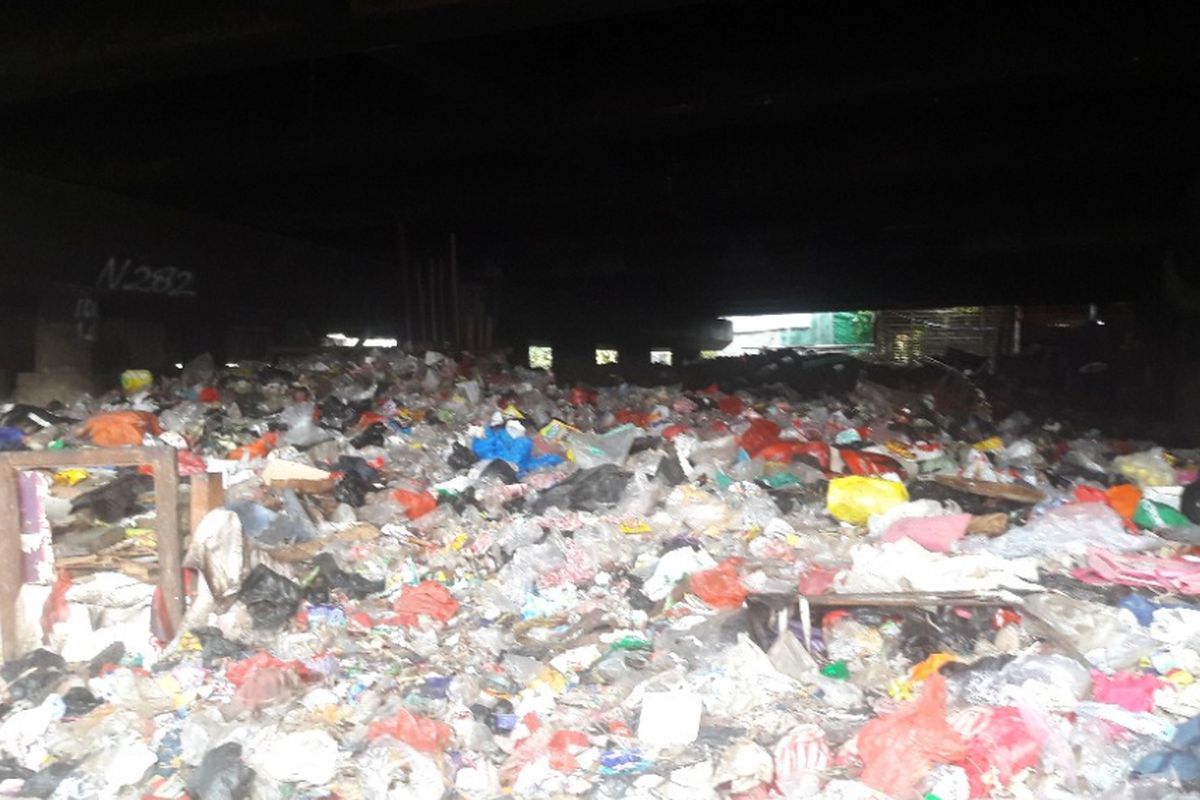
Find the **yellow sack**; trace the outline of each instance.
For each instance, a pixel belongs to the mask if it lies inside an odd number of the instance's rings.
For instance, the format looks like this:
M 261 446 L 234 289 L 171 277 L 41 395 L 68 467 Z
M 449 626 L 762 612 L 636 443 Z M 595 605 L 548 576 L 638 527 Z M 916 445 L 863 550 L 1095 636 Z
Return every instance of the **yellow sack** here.
M 838 520 L 864 526 L 871 515 L 884 513 L 893 507 L 908 501 L 909 497 L 905 486 L 901 483 L 873 477 L 849 476 L 832 479 L 829 483 L 827 497 L 827 510 Z

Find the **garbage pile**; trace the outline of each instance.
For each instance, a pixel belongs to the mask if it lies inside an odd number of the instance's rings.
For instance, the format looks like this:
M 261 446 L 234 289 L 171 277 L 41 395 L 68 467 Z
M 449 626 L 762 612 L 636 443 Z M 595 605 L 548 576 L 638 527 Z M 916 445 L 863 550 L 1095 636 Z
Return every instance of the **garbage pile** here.
M 0 795 L 48 798 L 335 798 L 373 800 L 518 797 L 691 798 L 1125 798 L 1200 797 L 1200 559 L 1199 454 L 1121 440 L 1016 413 L 997 420 L 981 397 L 949 408 L 932 397 L 862 380 L 849 396 L 803 397 L 783 386 L 729 393 L 720 387 L 557 387 L 548 374 L 507 367 L 499 358 L 432 354 L 328 357 L 219 370 L 202 358 L 170 378 L 128 373 L 122 391 L 55 409 L 9 406 L 0 417 L 2 447 L 42 449 L 163 443 L 177 448 L 181 473 L 221 472 L 226 502 L 206 515 L 184 546 L 189 607 L 178 630 L 162 614 L 144 539 L 154 533 L 146 477 L 135 470 L 63 470 L 22 478 L 23 545 L 37 559 L 20 602 L 27 654 L 0 669 Z M 80 520 L 119 532 L 83 566 L 62 553 Z

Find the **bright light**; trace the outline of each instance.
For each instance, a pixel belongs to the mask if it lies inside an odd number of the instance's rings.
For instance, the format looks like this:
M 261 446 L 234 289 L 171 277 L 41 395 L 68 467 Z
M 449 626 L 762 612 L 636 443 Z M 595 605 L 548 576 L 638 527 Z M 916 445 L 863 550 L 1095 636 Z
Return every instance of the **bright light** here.
M 1107 323 L 1103 320 L 1096 320 L 1096 324 L 1100 326 L 1103 326 Z
M 225 364 L 226 368 L 237 368 L 241 365 L 237 362 L 228 362 Z
M 553 352 L 551 347 L 547 346 L 530 346 L 528 349 L 528 363 L 531 369 L 551 369 L 553 365 Z
M 671 350 L 659 349 L 650 350 L 650 363 L 656 365 L 662 365 L 671 366 L 673 362 L 673 353 Z
M 367 338 L 363 340 L 363 346 L 366 347 L 393 348 L 398 346 L 398 339 L 386 337 L 376 337 L 374 338 Z
M 327 343 L 333 346 L 346 347 L 353 347 L 357 346 L 360 340 L 355 337 L 349 337 L 344 334 L 339 332 L 326 334 L 325 339 Z
M 597 348 L 595 351 L 595 363 L 598 365 L 614 365 L 618 363 L 619 357 L 618 351 L 614 349 L 605 349 Z
M 178 362 L 173 366 L 177 369 L 183 369 L 183 364 L 180 362 Z

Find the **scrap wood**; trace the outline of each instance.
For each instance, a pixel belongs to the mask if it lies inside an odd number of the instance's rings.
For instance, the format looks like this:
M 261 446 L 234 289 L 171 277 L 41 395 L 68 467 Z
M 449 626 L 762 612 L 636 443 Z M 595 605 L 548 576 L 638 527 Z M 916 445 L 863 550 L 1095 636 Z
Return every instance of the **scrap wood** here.
M 945 487 L 980 496 L 1006 500 L 1019 503 L 1032 505 L 1046 500 L 1045 494 L 1034 487 L 1021 483 L 1004 483 L 969 479 L 954 475 L 937 474 L 934 478 L 935 482 Z

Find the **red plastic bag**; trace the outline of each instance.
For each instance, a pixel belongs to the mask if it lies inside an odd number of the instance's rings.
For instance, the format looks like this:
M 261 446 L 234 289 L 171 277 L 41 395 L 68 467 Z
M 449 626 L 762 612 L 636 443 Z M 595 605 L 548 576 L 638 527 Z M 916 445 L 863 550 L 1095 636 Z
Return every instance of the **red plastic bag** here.
M 897 798 L 913 797 L 918 783 L 929 771 L 933 763 L 952 763 L 960 761 L 967 751 L 961 735 L 948 724 L 945 717 L 946 697 L 945 679 L 938 673 L 928 679 L 919 698 L 890 715 L 870 720 L 858 733 L 858 751 L 864 764 L 861 780 L 872 788 Z
M 395 500 L 405 507 L 409 518 L 414 520 L 434 510 L 437 505 L 437 500 L 429 492 L 414 492 L 403 489 L 395 489 L 392 494 Z
M 739 438 L 739 446 L 747 452 L 750 456 L 755 457 L 764 449 L 779 442 L 780 427 L 769 420 L 758 418 L 751 421 L 749 429 Z
M 80 431 L 99 447 L 141 446 L 146 433 L 158 434 L 162 432 L 158 419 L 153 414 L 143 411 L 117 411 L 97 414 L 88 419 Z
M 310 674 L 300 661 L 283 662 L 266 651 L 261 651 L 252 656 L 229 665 L 226 671 L 226 677 L 237 689 L 235 695 L 240 702 L 251 707 L 256 707 L 277 701 Z
M 1018 709 L 1010 707 L 994 708 L 983 730 L 970 740 L 967 750 L 964 768 L 967 774 L 971 798 L 987 797 L 992 788 L 984 783 L 983 776 L 994 768 L 1003 785 L 1009 784 L 1015 775 L 1025 769 L 1036 766 L 1040 762 L 1043 740 L 1027 726 Z
M 742 559 L 729 558 L 722 561 L 716 568 L 692 574 L 690 578 L 690 591 L 715 608 L 724 609 L 740 608 L 747 595 L 747 589 L 742 583 L 737 571 Z
M 569 391 L 568 398 L 570 404 L 577 407 L 588 404 L 595 404 L 598 399 L 598 393 L 594 390 L 588 389 L 581 387 L 574 387 Z
M 68 615 L 68 606 L 66 595 L 72 584 L 71 576 L 66 569 L 59 569 L 55 581 L 44 605 L 41 617 L 41 626 L 43 633 L 43 643 L 47 642 L 55 624 L 65 621 Z
M 444 623 L 450 620 L 458 611 L 459 603 L 445 587 L 433 581 L 426 580 L 415 586 L 406 586 L 394 604 L 399 624 L 408 627 L 417 626 L 419 615 L 424 615 Z
M 680 424 L 671 424 L 662 430 L 661 435 L 664 440 L 670 441 L 689 430 L 687 426 Z
M 425 752 L 440 752 L 445 750 L 451 741 L 452 729 L 447 725 L 439 721 L 414 715 L 406 709 L 401 709 L 393 719 L 372 722 L 368 728 L 368 739 L 373 740 L 388 736 L 405 743 L 417 750 Z
M 732 416 L 740 414 L 744 408 L 743 401 L 736 396 L 727 396 L 720 399 L 717 404 L 719 409 L 723 412 Z
M 579 767 L 574 754 L 587 748 L 589 744 L 586 735 L 578 731 L 558 730 L 551 736 L 548 748 L 549 752 L 549 764 L 553 769 L 568 774 Z
M 859 451 L 847 448 L 838 450 L 843 462 L 851 473 L 861 476 L 878 476 L 890 474 L 896 474 L 904 478 L 906 473 L 897 461 L 889 456 L 878 453 Z
M 179 450 L 177 453 L 177 471 L 179 476 L 184 477 L 193 476 L 205 473 L 207 468 L 204 457 L 189 450 Z

